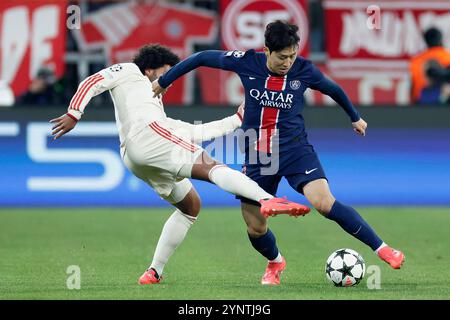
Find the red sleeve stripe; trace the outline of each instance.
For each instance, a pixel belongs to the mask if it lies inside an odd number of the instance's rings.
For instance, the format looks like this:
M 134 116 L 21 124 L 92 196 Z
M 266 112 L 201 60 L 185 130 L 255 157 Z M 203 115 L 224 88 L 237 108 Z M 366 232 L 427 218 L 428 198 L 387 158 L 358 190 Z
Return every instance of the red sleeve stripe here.
M 194 152 L 198 149 L 196 146 L 189 143 L 185 141 L 179 137 L 174 135 L 169 131 L 165 129 L 160 126 L 155 122 L 151 122 L 149 126 L 158 134 L 168 140 L 180 146 L 189 151 Z
M 154 125 L 152 124 L 150 124 L 150 126 L 157 134 L 170 141 L 174 143 L 191 152 L 195 152 L 197 148 L 193 148 L 182 142 L 182 140 L 178 137 L 173 136 L 172 134 L 170 135 L 169 135 L 162 131 Z
M 70 108 L 73 108 L 73 104 L 74 106 L 76 99 L 77 101 L 79 97 L 81 92 L 90 80 L 98 76 L 96 75 L 98 74 L 93 74 L 95 75 L 90 76 L 86 79 L 85 80 L 82 86 L 80 87 L 72 98 L 70 102 Z
M 170 135 L 174 137 L 184 143 L 188 146 L 196 149 L 196 146 L 186 141 L 179 137 L 172 134 L 172 132 L 167 129 L 163 127 L 159 124 L 157 122 L 153 122 L 155 126 L 161 130 L 161 131 L 167 133 L 165 134 Z
M 184 146 L 187 148 L 191 149 L 194 151 L 198 150 L 196 149 L 198 148 L 194 145 L 188 142 L 177 136 L 176 136 L 171 132 L 165 128 L 164 128 L 156 122 L 153 122 L 154 126 L 167 136 L 176 141 L 176 143 Z
M 243 121 L 243 119 L 242 115 L 238 112 L 235 114 L 237 114 L 241 122 Z
M 83 84 L 83 88 L 84 87 L 81 92 L 80 90 L 80 95 L 74 104 L 74 108 L 75 110 L 79 110 L 81 104 L 86 95 L 91 88 L 97 83 L 104 79 L 105 78 L 101 75 L 97 74 L 96 76 L 89 80 L 89 83 L 86 83 L 85 87 Z
M 76 96 L 75 101 L 71 107 L 72 109 L 79 110 L 81 103 L 85 97 L 87 93 L 91 88 L 93 86 L 100 81 L 104 79 L 103 75 L 97 74 L 93 76 L 87 81 L 86 81 L 77 93 L 77 98 Z

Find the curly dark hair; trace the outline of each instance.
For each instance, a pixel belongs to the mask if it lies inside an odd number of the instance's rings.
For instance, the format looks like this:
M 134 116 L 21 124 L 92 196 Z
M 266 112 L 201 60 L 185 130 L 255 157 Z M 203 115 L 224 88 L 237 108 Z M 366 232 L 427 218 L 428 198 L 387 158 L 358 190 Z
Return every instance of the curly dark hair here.
M 164 46 L 157 44 L 150 45 L 146 45 L 140 48 L 138 52 L 134 57 L 132 62 L 136 64 L 144 75 L 146 69 L 156 69 L 161 67 L 167 64 L 168 65 L 173 66 L 180 61 L 179 57 L 168 48 Z
M 289 22 L 280 20 L 275 21 L 270 23 L 266 26 L 264 37 L 265 35 L 265 45 L 269 50 L 271 52 L 275 51 L 279 51 L 285 48 L 297 45 L 300 39 L 297 33 L 299 29 L 297 25 L 291 24 Z

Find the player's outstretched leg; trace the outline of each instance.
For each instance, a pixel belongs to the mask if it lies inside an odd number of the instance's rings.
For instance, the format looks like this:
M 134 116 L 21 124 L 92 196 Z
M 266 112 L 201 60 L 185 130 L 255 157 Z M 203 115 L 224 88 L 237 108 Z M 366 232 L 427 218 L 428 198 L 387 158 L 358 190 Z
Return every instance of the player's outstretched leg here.
M 293 202 L 283 198 L 276 198 L 262 189 L 257 183 L 238 171 L 230 168 L 213 160 L 204 152 L 198 158 L 188 174 L 182 169 L 181 175 L 186 176 L 188 175 L 193 178 L 210 182 L 215 184 L 222 189 L 230 193 L 256 201 L 261 204 L 260 213 L 266 217 L 271 215 L 284 214 L 288 214 L 294 216 L 299 216 L 304 215 L 310 212 L 310 208 L 304 205 Z
M 138 284 L 156 284 L 163 280 L 162 274 L 165 266 L 169 259 L 184 239 L 190 228 L 196 220 L 200 210 L 200 199 L 196 191 L 188 179 L 184 179 L 176 183 L 172 192 L 166 199 L 177 207 L 177 210 L 169 217 L 164 226 L 157 244 L 153 258 L 150 266 L 139 279 Z
M 276 244 L 276 240 L 275 236 L 267 226 L 267 219 L 259 214 L 259 207 L 248 203 L 242 202 L 241 204 L 242 214 L 247 226 L 248 237 L 253 247 L 268 260 L 268 264 L 261 280 L 261 284 L 266 285 L 280 285 L 280 277 L 286 266 L 286 262 L 284 258 L 281 254 Z
M 327 218 L 336 222 L 349 234 L 363 242 L 374 250 L 382 260 L 389 264 L 393 269 L 399 269 L 406 258 L 403 253 L 388 246 L 382 241 L 370 226 L 359 214 L 354 208 L 345 205 L 335 200 L 330 191 L 326 179 L 319 179 L 308 183 L 303 189 L 304 195 L 316 209 L 318 211 Z

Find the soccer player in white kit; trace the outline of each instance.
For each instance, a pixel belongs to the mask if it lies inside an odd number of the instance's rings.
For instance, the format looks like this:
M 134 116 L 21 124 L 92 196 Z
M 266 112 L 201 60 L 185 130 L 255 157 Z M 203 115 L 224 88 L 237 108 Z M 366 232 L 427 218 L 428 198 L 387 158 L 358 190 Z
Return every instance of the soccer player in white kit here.
M 132 63 L 122 63 L 103 69 L 81 82 L 69 105 L 67 113 L 49 121 L 54 124 L 52 134 L 57 139 L 73 129 L 81 118 L 91 98 L 109 89 L 114 105 L 116 122 L 119 133 L 121 155 L 126 166 L 132 173 L 150 185 L 159 195 L 177 208 L 165 223 L 150 266 L 139 279 L 139 284 L 148 284 L 159 283 L 165 264 L 183 239 L 191 226 L 196 220 L 200 210 L 200 198 L 188 178 L 197 179 L 213 183 L 227 192 L 257 201 L 261 204 L 261 214 L 266 216 L 284 213 L 296 216 L 307 214 L 311 210 L 306 206 L 272 196 L 243 174 L 211 159 L 201 146 L 191 142 L 207 140 L 230 133 L 241 125 L 243 113 L 243 104 L 235 115 L 220 120 L 198 125 L 194 125 L 167 117 L 164 111 L 161 96 L 154 97 L 151 82 L 155 80 L 172 66 L 179 62 L 179 58 L 166 47 L 158 45 L 149 45 L 141 48 Z

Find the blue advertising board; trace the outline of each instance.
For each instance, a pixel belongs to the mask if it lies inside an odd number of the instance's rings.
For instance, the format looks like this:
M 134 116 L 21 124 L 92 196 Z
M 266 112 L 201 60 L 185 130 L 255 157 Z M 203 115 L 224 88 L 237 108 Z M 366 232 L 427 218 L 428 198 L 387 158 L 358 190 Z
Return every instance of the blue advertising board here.
M 43 122 L 0 122 L 0 206 L 34 207 L 39 206 L 162 206 L 166 205 L 151 188 L 134 176 L 124 167 L 119 154 L 119 143 L 115 122 L 82 122 L 72 132 L 61 139 L 53 141 L 50 136 L 50 124 Z M 357 136 L 351 129 L 310 129 L 309 139 L 318 153 L 328 178 L 333 193 L 340 201 L 354 205 L 450 205 L 450 129 L 369 129 L 366 137 Z M 216 186 L 203 182 L 194 182 L 205 206 L 234 206 L 240 204 L 233 196 L 222 191 Z M 243 157 L 235 145 L 225 143 L 222 149 L 207 143 L 203 146 L 212 153 L 215 158 L 239 170 Z M 278 196 L 286 195 L 293 200 L 305 201 L 303 197 L 290 188 L 283 180 L 278 191 Z

